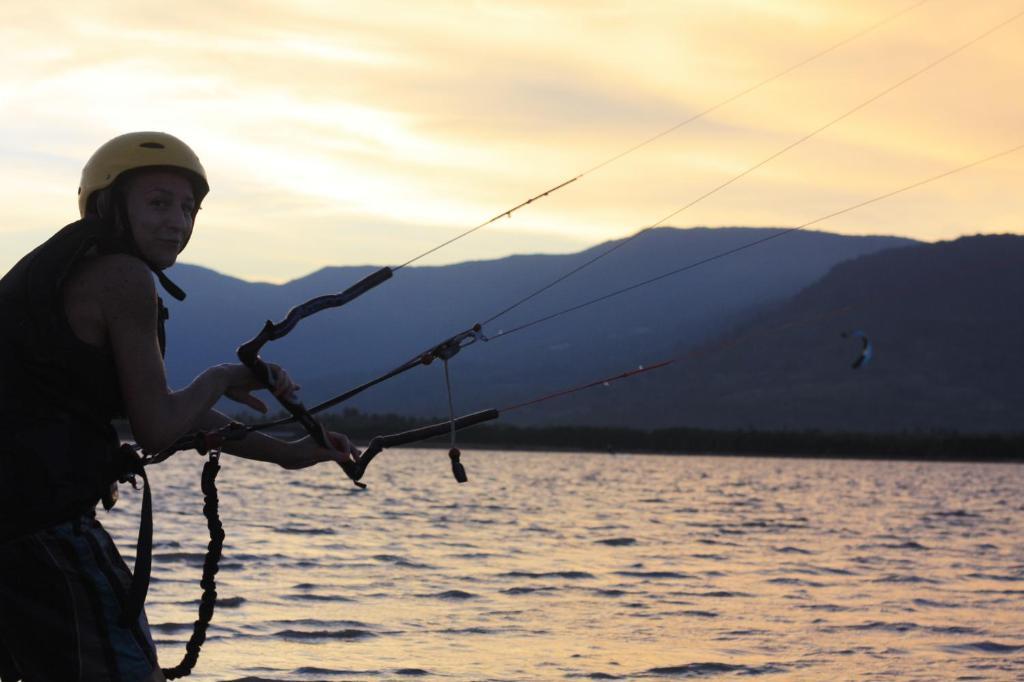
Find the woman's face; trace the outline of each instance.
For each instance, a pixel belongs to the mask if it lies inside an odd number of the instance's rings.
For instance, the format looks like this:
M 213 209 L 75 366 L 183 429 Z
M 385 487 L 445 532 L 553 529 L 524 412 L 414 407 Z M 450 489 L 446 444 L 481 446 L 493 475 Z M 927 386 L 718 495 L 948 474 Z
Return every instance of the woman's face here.
M 126 206 L 134 240 L 144 258 L 155 267 L 163 269 L 172 265 L 192 234 L 195 203 L 192 185 L 183 175 L 167 170 L 141 171 L 130 179 L 125 189 Z

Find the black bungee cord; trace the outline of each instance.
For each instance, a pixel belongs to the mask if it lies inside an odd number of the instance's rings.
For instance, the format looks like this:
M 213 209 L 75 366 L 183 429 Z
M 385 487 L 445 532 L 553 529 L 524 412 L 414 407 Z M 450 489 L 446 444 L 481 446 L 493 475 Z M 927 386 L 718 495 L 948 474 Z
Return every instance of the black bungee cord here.
M 212 450 L 204 466 L 201 481 L 201 486 L 204 497 L 203 513 L 206 518 L 210 539 L 204 561 L 201 582 L 202 592 L 198 613 L 198 618 L 193 625 L 193 631 L 186 645 L 186 652 L 178 665 L 172 668 L 165 668 L 162 672 L 167 679 L 177 679 L 189 675 L 197 662 L 201 648 L 205 641 L 208 627 L 213 618 L 217 597 L 215 577 L 218 571 L 225 535 L 219 516 L 219 499 L 215 481 L 220 468 L 219 458 L 220 454 L 219 450 Z

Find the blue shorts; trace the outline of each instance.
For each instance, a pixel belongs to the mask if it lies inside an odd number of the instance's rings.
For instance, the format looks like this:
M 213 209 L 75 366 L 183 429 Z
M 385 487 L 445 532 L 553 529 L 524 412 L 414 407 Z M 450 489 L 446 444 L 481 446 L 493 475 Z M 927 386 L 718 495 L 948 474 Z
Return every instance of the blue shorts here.
M 0 543 L 0 681 L 23 680 L 27 682 L 137 682 L 163 679 L 145 613 L 126 628 L 118 622 L 131 582 L 131 573 L 105 530 L 92 514 L 33 533 Z

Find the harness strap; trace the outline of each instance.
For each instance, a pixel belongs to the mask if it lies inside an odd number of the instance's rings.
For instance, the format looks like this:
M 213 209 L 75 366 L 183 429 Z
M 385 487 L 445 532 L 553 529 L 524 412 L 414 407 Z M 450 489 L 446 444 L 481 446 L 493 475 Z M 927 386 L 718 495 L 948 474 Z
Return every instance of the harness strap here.
M 150 581 L 152 562 L 153 526 L 151 490 L 142 460 L 132 447 L 126 444 L 118 450 L 123 480 L 127 480 L 131 476 L 141 476 L 143 483 L 143 497 L 133 576 L 127 600 L 122 611 L 121 624 L 126 627 L 138 620 L 144 605 Z

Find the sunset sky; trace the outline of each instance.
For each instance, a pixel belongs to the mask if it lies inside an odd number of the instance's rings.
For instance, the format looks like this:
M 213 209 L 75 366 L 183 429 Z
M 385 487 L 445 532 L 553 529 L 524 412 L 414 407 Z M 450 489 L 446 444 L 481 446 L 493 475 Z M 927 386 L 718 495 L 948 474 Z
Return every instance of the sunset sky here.
M 430 265 L 524 253 L 566 253 L 641 229 L 1024 9 L 1020 2 L 831 0 L 449 1 L 360 3 L 299 1 L 5 2 L 0 10 L 0 273 L 77 214 L 75 193 L 82 164 L 99 144 L 124 131 L 159 130 L 178 135 L 198 151 L 213 185 L 183 260 L 251 280 L 285 282 L 327 265 L 399 263 L 908 7 L 913 8 L 862 37 L 420 262 Z M 794 226 L 1024 142 L 1024 16 L 668 222 L 675 226 Z M 1024 233 L 1024 152 L 1020 152 L 815 227 L 848 234 L 892 234 L 932 241 L 988 231 Z

